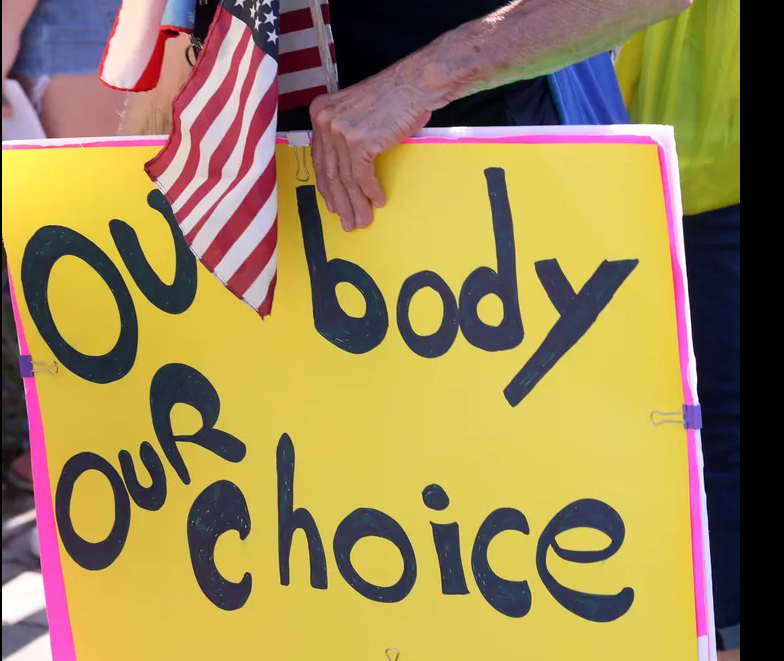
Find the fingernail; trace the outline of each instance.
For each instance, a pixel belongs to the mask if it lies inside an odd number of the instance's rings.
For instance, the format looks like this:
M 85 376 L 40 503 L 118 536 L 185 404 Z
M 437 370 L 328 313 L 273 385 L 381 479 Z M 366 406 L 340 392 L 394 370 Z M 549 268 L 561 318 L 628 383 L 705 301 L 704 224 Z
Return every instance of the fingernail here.
M 329 202 L 325 200 L 325 205 L 326 203 L 327 208 L 330 213 L 334 213 L 334 210 L 332 206 Z
M 384 206 L 384 202 L 380 201 L 373 201 L 373 206 L 377 208 L 381 208 Z
M 349 232 L 352 230 L 353 226 L 353 222 L 352 222 L 347 219 L 345 219 L 341 218 L 341 222 L 342 228 L 344 231 Z

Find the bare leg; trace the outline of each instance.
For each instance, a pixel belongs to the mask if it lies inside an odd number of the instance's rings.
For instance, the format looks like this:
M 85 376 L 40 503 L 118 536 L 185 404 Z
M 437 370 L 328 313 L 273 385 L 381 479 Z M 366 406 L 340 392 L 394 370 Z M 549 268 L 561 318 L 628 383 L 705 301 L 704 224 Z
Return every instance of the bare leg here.
M 171 104 L 190 75 L 191 69 L 186 58 L 186 52 L 190 45 L 190 38 L 186 35 L 181 35 L 166 42 L 163 65 L 159 82 L 156 88 L 149 92 L 128 94 L 120 134 L 125 135 L 165 135 L 171 131 L 172 117 Z
M 67 138 L 113 136 L 118 134 L 124 98 L 123 93 L 111 89 L 103 85 L 95 73 L 86 75 L 65 75 L 53 77 L 47 84 L 40 101 L 39 117 L 48 138 Z M 22 79 L 22 83 L 29 96 L 33 96 L 33 81 Z

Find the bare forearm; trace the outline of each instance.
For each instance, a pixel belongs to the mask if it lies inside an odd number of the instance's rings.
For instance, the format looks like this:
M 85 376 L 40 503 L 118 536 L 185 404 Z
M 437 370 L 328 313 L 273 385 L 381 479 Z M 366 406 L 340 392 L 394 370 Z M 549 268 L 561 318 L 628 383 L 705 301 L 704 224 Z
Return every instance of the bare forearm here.
M 415 84 L 424 86 L 439 106 L 472 93 L 522 79 L 528 79 L 548 74 L 616 46 L 638 30 L 676 14 L 688 8 L 693 0 L 515 0 L 505 7 L 486 17 L 463 25 L 439 38 L 427 47 L 400 63 L 398 72 Z
M 373 208 L 385 205 L 386 197 L 373 167 L 377 156 L 421 130 L 432 118 L 432 113 L 455 100 L 481 90 L 517 80 L 544 75 L 613 47 L 635 32 L 688 8 L 692 0 L 515 0 L 501 10 L 482 19 L 470 22 L 438 38 L 428 46 L 376 75 L 336 93 L 319 96 L 310 106 L 313 131 L 312 152 L 317 184 L 329 210 L 337 213 L 345 230 L 367 227 L 373 219 Z

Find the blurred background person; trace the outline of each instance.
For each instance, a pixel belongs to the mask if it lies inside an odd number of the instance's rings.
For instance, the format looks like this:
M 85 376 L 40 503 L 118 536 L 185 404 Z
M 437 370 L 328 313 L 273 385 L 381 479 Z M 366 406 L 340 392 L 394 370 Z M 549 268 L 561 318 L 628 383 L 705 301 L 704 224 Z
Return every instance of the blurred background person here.
M 98 80 L 97 73 L 105 46 L 122 0 L 2 0 L 2 14 L 3 86 L 9 74 L 19 80 L 38 113 L 47 137 L 58 138 L 116 135 L 124 98 L 122 93 L 109 89 Z M 4 93 L 3 113 L 6 117 L 10 111 Z
M 631 39 L 622 49 L 616 67 L 632 120 L 637 123 L 674 125 L 677 145 L 684 212 L 683 224 L 694 346 L 703 419 L 702 440 L 710 538 L 717 641 L 720 661 L 740 660 L 740 169 L 740 0 L 697 0 L 689 10 L 675 18 L 651 27 Z

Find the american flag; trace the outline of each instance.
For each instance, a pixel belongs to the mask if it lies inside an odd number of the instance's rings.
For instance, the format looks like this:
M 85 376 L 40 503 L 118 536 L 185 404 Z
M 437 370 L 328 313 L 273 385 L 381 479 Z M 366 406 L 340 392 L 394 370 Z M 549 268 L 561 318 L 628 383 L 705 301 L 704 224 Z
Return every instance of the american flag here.
M 217 0 L 124 0 L 118 13 L 99 68 L 99 77 L 107 86 L 124 91 L 139 92 L 154 89 L 159 82 L 166 40 L 180 33 L 193 33 L 196 2 L 212 5 L 218 4 Z M 327 91 L 325 75 L 321 65 L 318 43 L 308 0 L 282 0 L 280 10 L 280 42 L 279 47 L 280 91 L 280 106 L 281 110 L 308 105 L 314 97 Z M 334 67 L 335 59 L 331 33 L 328 0 L 318 0 L 320 4 Z
M 279 104 L 281 110 L 307 106 L 317 96 L 327 92 L 326 76 L 321 63 L 316 30 L 314 26 L 308 0 L 282 0 L 280 14 L 279 78 L 280 94 Z M 333 68 L 335 64 L 335 55 L 331 32 L 328 0 L 320 0 L 322 15 L 328 38 Z
M 319 58 L 315 32 L 307 0 L 286 0 L 289 11 L 280 17 L 280 0 L 222 0 L 192 74 L 173 105 L 173 131 L 162 152 L 145 166 L 149 175 L 166 196 L 189 246 L 210 272 L 263 317 L 270 314 L 277 276 L 277 188 L 275 158 L 276 121 L 279 102 L 289 107 L 305 105 L 327 89 Z M 287 91 L 279 95 L 279 87 Z

